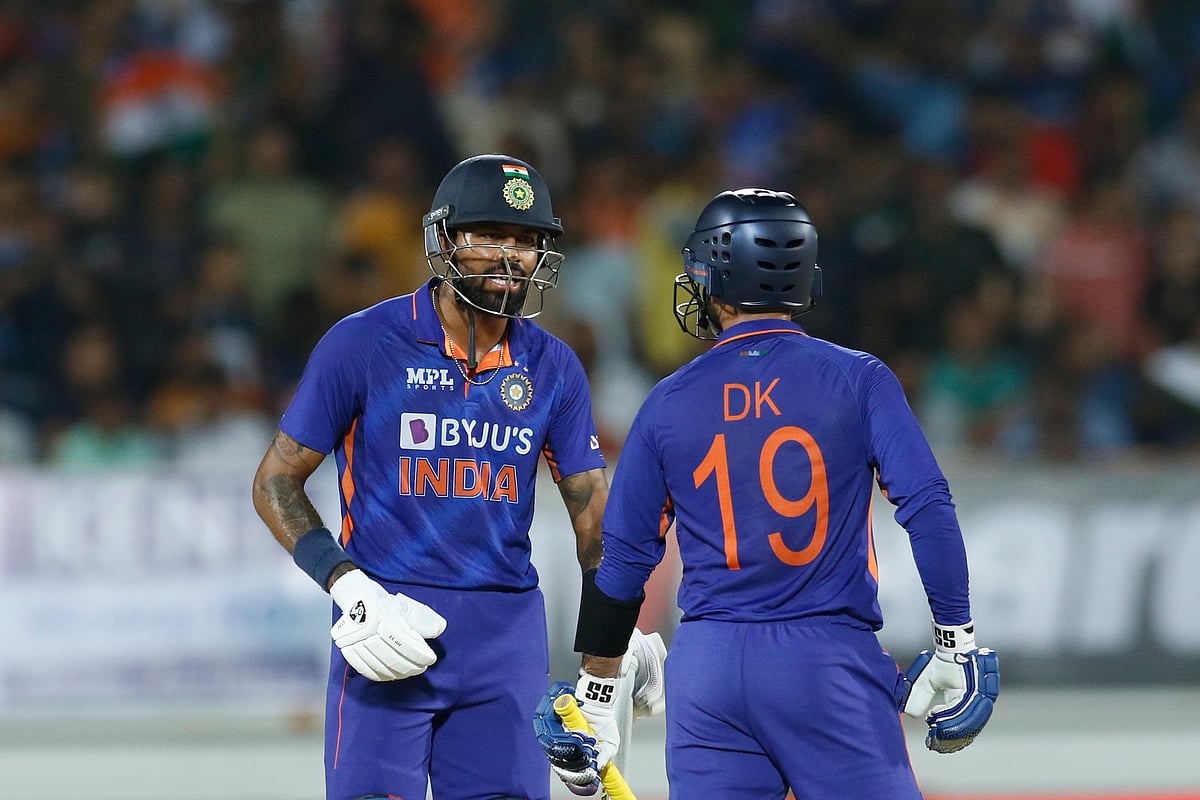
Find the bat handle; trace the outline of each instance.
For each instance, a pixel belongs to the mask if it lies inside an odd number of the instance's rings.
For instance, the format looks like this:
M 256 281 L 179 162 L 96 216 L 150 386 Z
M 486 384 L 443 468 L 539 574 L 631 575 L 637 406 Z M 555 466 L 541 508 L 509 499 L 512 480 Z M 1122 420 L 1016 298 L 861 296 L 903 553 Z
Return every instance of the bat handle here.
M 554 700 L 553 708 L 567 728 L 592 734 L 594 733 L 586 718 L 578 706 L 576 698 L 567 692 Z M 611 761 L 600 770 L 600 782 L 611 800 L 636 800 L 635 796 L 617 767 Z

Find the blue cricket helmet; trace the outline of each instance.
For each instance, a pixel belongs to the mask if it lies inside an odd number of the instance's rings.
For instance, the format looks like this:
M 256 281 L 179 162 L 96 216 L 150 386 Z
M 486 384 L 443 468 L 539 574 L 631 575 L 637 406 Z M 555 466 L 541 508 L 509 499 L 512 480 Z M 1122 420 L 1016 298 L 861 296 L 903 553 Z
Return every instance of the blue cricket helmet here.
M 677 276 L 675 314 L 682 330 L 698 338 L 715 338 L 705 306 L 709 298 L 749 311 L 789 311 L 794 317 L 813 309 L 813 297 L 821 294 L 820 270 L 817 265 L 817 232 L 805 208 L 789 193 L 757 188 L 745 188 L 718 193 L 701 213 L 682 251 L 685 272 Z M 679 302 L 681 291 L 686 298 Z

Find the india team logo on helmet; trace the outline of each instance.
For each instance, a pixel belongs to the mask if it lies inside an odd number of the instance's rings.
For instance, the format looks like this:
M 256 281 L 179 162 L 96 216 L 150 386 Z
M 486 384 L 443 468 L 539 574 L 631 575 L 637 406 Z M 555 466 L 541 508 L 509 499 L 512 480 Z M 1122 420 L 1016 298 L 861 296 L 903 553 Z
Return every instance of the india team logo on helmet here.
M 502 194 L 506 202 L 512 207 L 519 210 L 528 210 L 534 204 L 534 192 L 528 181 L 520 178 L 512 178 L 505 183 Z
M 533 188 L 529 181 L 529 170 L 523 166 L 514 164 L 502 164 L 503 173 L 508 179 L 502 188 L 502 195 L 508 205 L 518 210 L 527 210 L 533 206 L 535 198 Z
M 519 411 L 526 409 L 531 401 L 533 388 L 531 382 L 524 374 L 514 373 L 507 376 L 501 383 L 500 389 L 502 400 L 509 409 Z

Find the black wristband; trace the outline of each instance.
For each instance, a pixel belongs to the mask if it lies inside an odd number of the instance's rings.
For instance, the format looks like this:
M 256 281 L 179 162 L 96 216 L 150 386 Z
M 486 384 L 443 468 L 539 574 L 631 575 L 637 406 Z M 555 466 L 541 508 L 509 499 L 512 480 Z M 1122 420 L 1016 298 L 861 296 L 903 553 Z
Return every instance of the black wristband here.
M 641 606 L 645 598 L 644 593 L 634 600 L 624 601 L 610 597 L 595 585 L 596 569 L 591 569 L 584 573 L 574 649 L 578 652 L 602 657 L 615 658 L 625 654 L 629 645 L 629 641 L 637 622 Z
M 292 554 L 294 562 L 324 590 L 328 592 L 328 582 L 335 569 L 342 563 L 352 563 L 352 561 L 335 539 L 331 531 L 324 527 L 315 527 L 304 534 L 296 542 Z

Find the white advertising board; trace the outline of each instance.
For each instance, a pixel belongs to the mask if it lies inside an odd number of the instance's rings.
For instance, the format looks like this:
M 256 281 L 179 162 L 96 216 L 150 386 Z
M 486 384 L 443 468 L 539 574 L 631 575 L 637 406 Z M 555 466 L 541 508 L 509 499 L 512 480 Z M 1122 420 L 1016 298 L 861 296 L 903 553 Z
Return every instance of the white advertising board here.
M 0 714 L 96 708 L 159 709 L 175 704 L 271 709 L 319 706 L 328 658 L 330 602 L 291 562 L 253 511 L 247 475 L 203 477 L 163 474 L 80 475 L 42 471 L 0 473 Z M 1195 463 L 1112 468 L 1006 468 L 988 464 L 947 468 L 968 545 L 973 607 L 981 642 L 1000 650 L 1007 680 L 1033 682 L 1200 683 L 1200 499 L 1195 494 L 1200 470 Z M 533 552 L 547 600 L 554 679 L 570 677 L 579 662 L 571 650 L 580 587 L 573 535 L 557 490 L 547 476 L 538 485 Z M 892 521 L 890 504 L 878 497 L 874 533 L 880 568 L 880 599 L 886 622 L 880 638 L 904 665 L 929 642 L 929 613 L 904 532 Z M 679 570 L 672 541 L 667 560 L 651 578 L 642 626 L 660 630 L 668 640 L 678 617 L 673 598 Z M 337 526 L 336 480 L 323 469 L 308 485 L 328 524 Z

